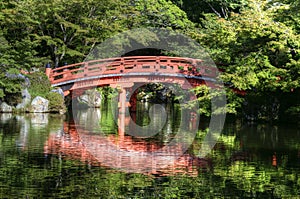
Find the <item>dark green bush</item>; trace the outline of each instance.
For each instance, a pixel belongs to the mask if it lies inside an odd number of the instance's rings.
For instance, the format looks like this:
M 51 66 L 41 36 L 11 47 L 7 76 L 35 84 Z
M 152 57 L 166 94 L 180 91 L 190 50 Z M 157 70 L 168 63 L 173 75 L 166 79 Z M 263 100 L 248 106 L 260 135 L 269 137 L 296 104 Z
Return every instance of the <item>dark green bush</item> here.
M 5 75 L 8 74 L 9 74 L 13 76 L 16 75 L 16 77 L 19 73 L 19 71 L 15 69 L 11 68 L 12 69 L 9 69 L 5 72 L 1 72 L 0 75 L 0 99 L 4 100 L 5 101 L 10 105 L 15 105 L 21 102 L 22 100 L 21 92 L 22 86 L 23 81 L 24 83 L 24 79 L 18 78 L 10 78 Z

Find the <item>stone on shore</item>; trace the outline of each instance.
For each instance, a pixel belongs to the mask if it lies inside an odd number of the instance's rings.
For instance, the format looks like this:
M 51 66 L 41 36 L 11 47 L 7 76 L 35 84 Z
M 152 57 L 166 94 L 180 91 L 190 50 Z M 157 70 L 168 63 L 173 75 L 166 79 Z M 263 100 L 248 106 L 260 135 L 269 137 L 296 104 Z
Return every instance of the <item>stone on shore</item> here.
M 13 112 L 11 111 L 13 110 L 12 106 L 8 105 L 6 102 L 2 102 L 0 106 L 0 112 L 7 113 Z
M 31 112 L 36 113 L 40 113 L 49 112 L 49 107 L 48 109 L 49 104 L 49 101 L 48 100 L 43 98 L 39 96 L 38 96 L 34 98 L 31 103 Z

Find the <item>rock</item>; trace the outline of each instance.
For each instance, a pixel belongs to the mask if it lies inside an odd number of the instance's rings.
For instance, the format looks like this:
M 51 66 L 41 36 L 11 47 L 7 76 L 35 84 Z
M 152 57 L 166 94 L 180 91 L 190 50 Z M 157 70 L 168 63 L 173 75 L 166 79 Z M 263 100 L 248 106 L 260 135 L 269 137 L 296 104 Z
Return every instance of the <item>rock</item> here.
M 0 121 L 3 123 L 7 122 L 8 120 L 12 119 L 13 115 L 12 113 L 3 113 L 1 114 L 0 115 Z
M 4 75 L 8 78 L 13 79 L 25 79 L 26 77 L 24 75 L 20 74 L 15 74 L 7 73 Z
M 40 72 L 40 69 L 35 67 L 33 67 L 30 69 L 30 73 Z
M 27 88 L 30 87 L 31 83 L 28 77 L 25 78 L 25 83 L 24 81 L 23 86 Z
M 17 109 L 24 109 L 26 106 L 27 105 L 31 102 L 31 96 L 27 89 L 28 88 L 24 89 L 23 89 L 21 93 L 22 95 L 22 102 L 17 105 L 16 108 Z
M 12 106 L 8 105 L 6 102 L 2 102 L 4 103 L 1 103 L 0 108 L 0 112 L 5 112 L 3 113 L 7 112 L 10 113 L 8 112 L 12 112 Z
M 49 92 L 54 92 L 59 94 L 63 97 L 61 98 L 64 98 L 64 93 L 62 89 L 60 88 L 56 88 L 58 89 L 54 89 Z
M 21 74 L 16 74 L 6 73 L 5 76 L 10 79 L 22 79 L 24 80 L 23 85 L 24 87 L 28 87 L 30 86 L 30 82 L 29 78 L 20 73 Z
M 89 107 L 93 107 L 97 108 L 101 106 L 102 97 L 100 92 L 95 89 L 91 90 L 89 90 L 85 92 L 86 93 L 82 95 L 77 98 L 78 102 L 85 105 Z
M 48 105 L 49 105 L 49 101 L 48 100 L 43 98 L 39 96 L 38 96 L 34 98 L 31 103 L 31 112 L 36 113 L 38 113 L 49 112 Z
M 60 109 L 58 113 L 62 115 L 66 113 L 68 111 L 65 109 Z

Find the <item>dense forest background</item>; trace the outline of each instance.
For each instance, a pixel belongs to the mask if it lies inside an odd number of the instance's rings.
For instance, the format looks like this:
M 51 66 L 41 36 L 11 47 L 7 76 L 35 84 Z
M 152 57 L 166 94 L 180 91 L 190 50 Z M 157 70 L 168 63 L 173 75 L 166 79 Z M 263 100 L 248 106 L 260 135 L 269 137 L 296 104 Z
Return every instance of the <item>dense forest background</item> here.
M 218 67 L 224 71 L 221 78 L 228 84 L 227 95 L 228 100 L 227 112 L 249 120 L 286 121 L 300 121 L 300 13 L 300 1 L 284 0 L 280 1 L 274 0 L 162 0 L 1 0 L 0 6 L 0 98 L 5 101 L 5 97 L 21 91 L 21 84 L 7 77 L 6 73 L 22 69 L 27 70 L 44 67 L 46 63 L 52 63 L 53 67 L 59 66 L 66 62 L 71 63 L 81 62 L 96 45 L 120 32 L 141 27 L 155 27 L 171 29 L 184 34 L 196 41 L 208 51 Z M 197 88 L 196 90 L 200 96 L 199 100 L 206 101 L 206 88 Z M 231 88 L 239 89 L 248 92 L 244 97 L 236 93 Z M 209 115 L 209 107 L 204 104 L 201 112 Z

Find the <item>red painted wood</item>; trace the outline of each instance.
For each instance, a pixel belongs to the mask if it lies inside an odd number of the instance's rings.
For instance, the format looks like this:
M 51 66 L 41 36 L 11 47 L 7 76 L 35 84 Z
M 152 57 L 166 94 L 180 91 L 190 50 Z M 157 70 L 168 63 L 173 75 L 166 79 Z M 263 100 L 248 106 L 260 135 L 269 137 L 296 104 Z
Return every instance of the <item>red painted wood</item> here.
M 199 59 L 184 58 L 180 57 L 156 56 L 133 56 L 131 57 L 122 57 L 88 61 L 64 66 L 47 71 L 47 74 L 52 85 L 57 86 L 67 85 L 74 82 L 73 86 L 69 90 L 70 92 L 65 91 L 66 94 L 72 93 L 72 97 L 76 97 L 86 89 L 108 85 L 114 88 L 118 86 L 126 88 L 130 88 L 136 83 L 141 83 L 145 84 L 150 83 L 156 83 L 160 82 L 174 84 L 179 84 L 184 90 L 204 84 L 214 88 L 218 87 L 213 80 L 217 77 L 219 72 L 217 68 L 212 66 L 204 66 L 203 61 Z M 203 76 L 211 79 L 207 81 L 202 80 Z
M 146 73 L 150 73 L 177 74 L 182 74 L 194 76 L 198 76 L 217 77 L 218 70 L 216 67 L 202 66 L 199 65 L 204 61 L 195 59 L 187 58 L 174 57 L 160 56 L 133 56 L 135 57 L 113 58 L 98 60 L 96 60 L 63 66 L 58 68 L 53 69 L 49 75 L 50 80 L 52 84 L 56 84 L 80 78 L 111 74 L 139 73 L 145 72 Z M 197 65 L 195 63 L 201 63 Z M 179 69 L 183 67 L 183 70 Z M 102 84 L 106 84 L 104 81 Z M 107 82 L 108 85 L 111 82 Z

